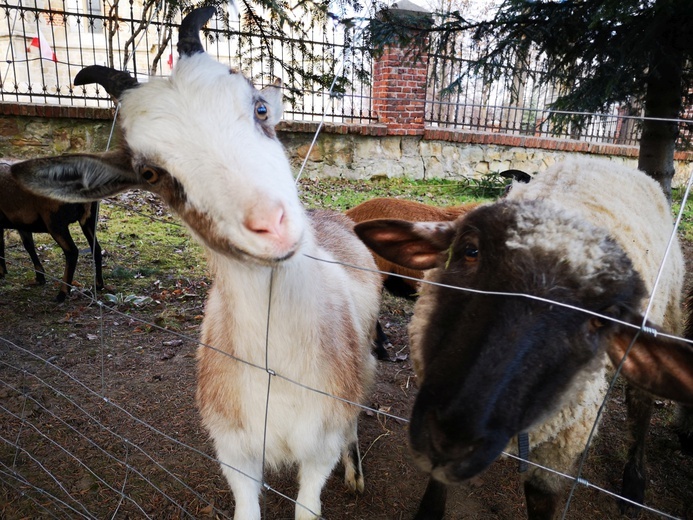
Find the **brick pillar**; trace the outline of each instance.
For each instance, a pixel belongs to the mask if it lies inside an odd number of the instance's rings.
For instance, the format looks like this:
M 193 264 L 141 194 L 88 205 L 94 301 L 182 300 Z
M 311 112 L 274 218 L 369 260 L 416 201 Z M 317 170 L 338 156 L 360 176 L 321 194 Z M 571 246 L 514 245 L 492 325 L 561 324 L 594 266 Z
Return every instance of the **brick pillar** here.
M 428 56 L 424 49 L 418 48 L 414 42 L 405 47 L 395 44 L 385 46 L 380 56 L 376 58 L 373 64 L 372 103 L 373 111 L 379 122 L 387 125 L 389 135 L 423 135 L 427 76 Z M 432 21 L 430 14 L 407 0 L 402 0 L 391 8 L 382 12 L 381 17 L 392 24 L 406 20 L 406 27 L 430 27 Z

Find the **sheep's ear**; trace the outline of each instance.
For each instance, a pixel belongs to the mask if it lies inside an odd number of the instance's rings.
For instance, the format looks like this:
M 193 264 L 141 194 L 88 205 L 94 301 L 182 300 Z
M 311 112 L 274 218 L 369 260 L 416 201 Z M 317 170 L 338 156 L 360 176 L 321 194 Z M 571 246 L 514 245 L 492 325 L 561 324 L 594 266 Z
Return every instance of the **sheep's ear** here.
M 424 270 L 435 267 L 440 254 L 449 248 L 454 237 L 454 228 L 452 222 L 419 222 L 415 223 L 399 220 L 380 219 L 363 222 L 356 225 L 355 230 L 357 234 L 366 245 L 373 251 L 384 258 L 394 263 L 411 269 Z
M 280 79 L 276 79 L 272 85 L 268 85 L 261 90 L 261 94 L 263 98 L 270 107 L 268 123 L 272 126 L 276 126 L 282 117 L 283 111 L 283 105 L 282 84 Z
M 99 155 L 79 154 L 34 159 L 11 164 L 11 173 L 25 189 L 37 194 L 69 202 L 86 202 L 103 198 L 136 187 L 141 187 L 137 176 L 131 169 L 128 155 L 118 152 L 112 152 Z
M 607 350 L 613 365 L 618 366 L 627 350 L 628 354 L 623 364 L 621 374 L 636 386 L 655 395 L 687 404 L 693 404 L 693 347 L 685 342 L 643 331 L 638 334 L 638 329 L 620 325 Z M 628 352 L 631 342 L 633 345 Z M 657 330 L 652 326 L 650 330 Z

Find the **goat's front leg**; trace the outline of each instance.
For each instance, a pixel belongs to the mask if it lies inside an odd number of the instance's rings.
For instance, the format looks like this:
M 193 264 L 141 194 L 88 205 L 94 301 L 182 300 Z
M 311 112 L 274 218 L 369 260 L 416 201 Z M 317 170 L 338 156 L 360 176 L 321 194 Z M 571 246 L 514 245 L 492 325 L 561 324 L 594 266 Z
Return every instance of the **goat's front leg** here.
M 320 495 L 327 479 L 338 460 L 340 454 L 334 454 L 333 457 L 320 456 L 302 460 L 300 464 L 299 477 L 299 490 L 295 513 L 295 520 L 313 520 L 320 517 L 321 513 L 321 504 Z
M 221 446 L 219 439 L 215 439 L 216 443 L 217 456 L 220 463 L 222 471 L 228 482 L 233 495 L 235 504 L 234 515 L 234 520 L 260 520 L 261 516 L 259 498 L 262 486 L 262 461 L 244 457 L 239 457 L 234 442 L 226 442 L 231 448 L 227 450 L 227 446 Z
M 342 452 L 342 461 L 345 472 L 344 478 L 345 484 L 350 491 L 356 493 L 363 493 L 365 485 L 359 448 L 357 429 L 357 421 L 354 421 L 353 426 L 349 429 L 347 437 L 347 442 Z
M 96 237 L 96 221 L 98 210 L 98 202 L 93 202 L 91 206 L 91 213 L 88 219 L 81 227 L 84 235 L 91 249 L 95 274 L 95 281 L 96 283 L 95 290 L 104 290 L 104 284 L 102 272 L 102 252 L 101 247 Z
M 19 234 L 25 249 L 31 258 L 35 272 L 35 282 L 39 285 L 44 285 L 46 281 L 45 278 L 45 272 L 36 251 L 35 245 L 32 232 L 20 231 Z
M 50 234 L 62 249 L 64 254 L 66 263 L 60 290 L 55 300 L 60 303 L 65 301 L 70 292 L 77 264 L 79 254 L 79 250 L 72 238 L 69 232 L 67 225 L 65 224 L 49 230 Z
M 418 510 L 414 519 L 417 520 L 442 520 L 444 516 L 447 497 L 447 485 L 430 477 L 424 494 L 420 502 Z

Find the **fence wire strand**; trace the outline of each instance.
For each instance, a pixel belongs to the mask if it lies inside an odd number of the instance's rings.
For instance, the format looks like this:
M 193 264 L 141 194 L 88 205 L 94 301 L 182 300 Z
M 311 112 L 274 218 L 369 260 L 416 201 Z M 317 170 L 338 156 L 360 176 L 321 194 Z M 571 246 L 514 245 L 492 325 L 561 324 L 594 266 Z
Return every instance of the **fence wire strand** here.
M 256 369 L 261 370 L 266 372 L 270 378 L 273 376 L 279 377 L 293 384 L 310 391 L 316 392 L 327 397 L 333 398 L 359 407 L 376 415 L 394 419 L 404 424 L 409 422 L 407 418 L 402 417 L 357 403 L 353 403 L 304 384 L 284 376 L 279 372 L 272 369 L 269 364 L 262 366 L 257 365 L 230 355 L 228 353 L 220 352 L 234 361 L 241 362 Z M 94 299 L 92 294 L 89 292 L 80 291 L 78 287 L 74 287 L 75 291 L 80 297 L 88 299 L 92 304 L 94 303 L 98 306 L 100 310 L 106 310 L 111 313 L 136 320 L 144 325 L 172 334 L 180 338 L 197 344 L 206 348 L 214 348 L 208 345 L 203 345 L 197 338 L 174 331 L 168 330 L 156 324 L 140 318 L 122 312 L 115 308 L 110 308 L 99 301 Z M 176 443 L 189 450 L 196 451 L 201 455 L 218 463 L 223 464 L 215 458 L 205 454 L 165 433 L 144 421 L 142 421 L 126 410 L 120 407 L 107 398 L 97 392 L 85 387 L 85 389 L 111 406 L 115 406 L 117 410 L 125 414 L 131 419 L 141 424 L 150 429 L 157 434 L 168 440 Z M 566 305 L 560 302 L 555 302 L 528 294 L 506 293 L 501 292 L 495 293 L 483 293 L 494 295 L 501 297 L 520 297 L 543 301 L 549 303 L 556 305 L 560 305 L 591 314 L 607 320 L 615 321 L 627 326 L 637 328 L 635 325 L 627 323 L 605 316 L 572 306 Z M 586 481 L 580 477 L 566 475 L 549 468 L 541 468 L 552 473 L 554 473 L 573 482 L 573 487 L 580 485 L 588 486 L 610 495 L 615 496 L 619 496 L 612 492 L 595 485 Z M 84 387 L 83 383 L 77 378 L 64 371 L 46 359 L 41 358 L 33 354 L 30 355 L 37 357 L 47 366 L 59 371 L 70 378 L 74 382 Z M 263 488 L 276 494 L 282 498 L 294 503 L 294 500 L 269 486 L 264 480 L 260 483 Z M 91 416 L 90 419 L 95 421 L 102 428 L 121 438 L 121 440 L 128 446 L 132 444 L 125 438 L 113 432 L 105 425 Z M 649 508 L 640 504 L 634 504 L 667 518 L 676 518 L 666 513 Z M 433 284 L 456 290 L 479 292 L 483 292 L 469 289 L 451 286 L 447 286 L 443 284 Z M 32 458 L 28 452 L 15 441 L 13 445 L 19 451 Z M 340 263 L 333 261 L 305 255 L 318 262 Z M 360 269 L 365 269 L 361 267 L 342 263 L 341 263 L 339 264 L 349 268 Z M 132 465 L 126 464 L 126 471 L 131 471 L 139 473 Z M 53 386 L 42 380 L 41 383 L 52 390 L 57 391 Z M 252 478 L 236 468 L 231 467 L 232 470 L 238 471 L 248 478 Z M 512 454 L 504 452 L 504 455 L 513 458 L 519 458 Z M 677 336 L 662 334 L 662 335 L 687 341 L 682 338 L 677 338 Z M 31 354 L 17 345 L 13 345 L 14 347 L 24 351 L 27 354 Z M 26 269 L 32 270 L 33 266 L 26 265 Z M 70 399 L 73 405 L 78 406 L 74 400 Z M 433 283 L 423 279 L 422 283 Z M 4 342 L 8 343 L 7 338 L 1 338 Z M 176 504 L 184 511 L 185 511 L 181 504 Z M 61 281 L 56 277 L 51 277 L 56 281 Z M 166 222 L 169 224 L 180 225 L 176 223 Z M 418 280 L 413 278 L 403 277 L 412 280 Z M 680 221 L 680 213 L 676 224 Z M 7 439 L 3 439 L 4 443 L 8 443 Z M 154 463 L 155 461 L 152 457 L 148 456 Z M 81 516 L 90 514 L 88 511 Z M 68 505 L 71 511 L 75 509 Z M 537 465 L 530 460 L 530 464 Z M 382 274 L 386 274 L 379 271 L 375 271 Z M 176 477 L 171 474 L 172 479 Z M 685 203 L 685 198 L 682 207 L 682 209 Z M 20 370 L 18 366 L 14 368 Z M 2 410 L 7 410 L 3 406 Z M 22 420 L 22 425 L 26 422 Z M 124 461 L 119 461 L 122 465 Z M 26 374 L 25 369 L 22 373 Z M 4 362 L 3 365 L 8 365 Z M 126 498 L 121 495 L 121 498 Z M 57 502 L 64 502 L 59 500 Z M 51 276 L 47 274 L 47 277 Z M 202 497 L 198 496 L 198 499 Z M 112 486 L 107 487 L 112 488 Z
M 267 327 L 265 342 L 265 365 L 261 366 L 229 354 L 210 345 L 205 345 L 196 338 L 176 331 L 167 330 L 157 324 L 104 305 L 96 293 L 92 294 L 74 287 L 75 293 L 98 307 L 100 325 L 101 391 L 97 392 L 84 383 L 79 378 L 46 359 L 14 343 L 8 338 L 0 336 L 0 341 L 12 349 L 40 362 L 42 367 L 49 369 L 66 378 L 71 383 L 82 389 L 97 402 L 101 402 L 109 408 L 160 437 L 211 462 L 223 465 L 260 484 L 262 488 L 297 506 L 307 508 L 265 482 L 265 450 L 272 378 L 277 377 L 309 391 L 344 402 L 379 416 L 391 418 L 405 424 L 410 421 L 406 418 L 344 399 L 287 377 L 270 364 L 269 337 L 270 332 L 273 271 L 268 292 Z M 268 376 L 265 409 L 265 429 L 263 436 L 262 476 L 260 481 L 237 468 L 227 465 L 216 458 L 170 435 L 117 404 L 107 393 L 105 364 L 107 341 L 104 329 L 104 311 L 134 320 L 154 329 L 164 331 L 201 348 L 209 348 L 225 356 L 232 362 L 240 362 L 251 368 L 264 371 Z M 114 518 L 124 502 L 132 503 L 145 517 L 150 518 L 142 507 L 124 492 L 131 472 L 144 480 L 170 503 L 175 505 L 182 513 L 194 519 L 194 515 L 129 462 L 131 447 L 143 455 L 176 482 L 194 495 L 202 502 L 213 505 L 148 453 L 101 421 L 79 404 L 76 398 L 72 398 L 45 379 L 25 368 L 1 361 L 1 365 L 22 373 L 22 381 L 30 377 L 81 411 L 87 418 L 101 429 L 120 440 L 125 447 L 125 459 L 121 460 L 99 446 L 97 442 L 60 418 L 22 388 L 18 388 L 3 380 L 5 387 L 23 396 L 22 410 L 19 416 L 0 404 L 0 410 L 9 417 L 19 421 L 20 429 L 14 441 L 0 436 L 0 441 L 15 449 L 15 461 L 12 468 L 2 463 L 2 479 L 29 488 L 65 508 L 72 514 L 85 518 L 97 518 L 88 508 L 66 488 L 58 476 L 21 445 L 20 439 L 25 428 L 29 428 L 82 467 L 120 498 L 113 512 Z M 74 453 L 27 420 L 26 407 L 29 401 L 69 429 L 95 449 L 101 451 L 124 469 L 121 488 L 117 489 L 101 477 L 80 458 L 81 453 Z M 15 468 L 20 453 L 32 461 L 59 489 L 64 499 L 26 480 Z M 597 423 L 596 421 L 578 468 L 576 476 L 567 475 L 545 467 L 540 468 L 572 482 L 571 493 L 563 513 L 564 518 L 577 485 L 590 487 L 612 496 L 625 500 L 614 493 L 588 482 L 581 477 L 582 471 Z M 634 325 L 576 307 L 527 294 L 476 291 L 471 289 L 435 284 L 455 290 L 469 291 L 502 297 L 517 297 L 528 298 L 585 312 L 605 320 L 614 321 L 630 327 L 639 328 Z M 316 262 L 336 263 L 348 268 L 364 269 L 361 267 L 305 255 Z M 311 145 L 312 149 L 323 126 L 326 112 L 324 111 Z M 639 504 L 635 504 L 663 517 L 676 518 L 666 513 Z M 53 514 L 32 496 L 28 498 L 46 512 Z M 691 184 L 689 180 L 681 212 L 685 204 Z M 600 418 L 609 392 L 597 414 Z M 682 213 L 679 213 L 674 232 L 678 229 Z M 638 333 L 648 333 L 643 323 Z M 305 164 L 305 160 L 296 178 L 297 183 Z M 516 455 L 503 452 L 507 456 L 518 460 Z M 158 10 L 153 8 L 150 22 Z M 47 279 L 61 280 L 46 274 Z M 610 383 L 609 393 L 613 385 L 616 375 Z M 94 271 L 94 287 L 96 287 L 96 275 Z M 181 225 L 175 222 L 166 222 L 172 225 Z M 675 336 L 661 334 L 668 337 L 680 339 Z M 529 460 L 530 465 L 541 467 Z M 405 276 L 401 278 L 419 281 Z M 345 56 L 349 49 L 343 48 Z M 668 254 L 668 247 L 662 265 Z M 96 243 L 91 243 L 93 251 Z M 432 283 L 424 279 L 423 283 Z M 218 515 L 222 513 L 214 508 Z

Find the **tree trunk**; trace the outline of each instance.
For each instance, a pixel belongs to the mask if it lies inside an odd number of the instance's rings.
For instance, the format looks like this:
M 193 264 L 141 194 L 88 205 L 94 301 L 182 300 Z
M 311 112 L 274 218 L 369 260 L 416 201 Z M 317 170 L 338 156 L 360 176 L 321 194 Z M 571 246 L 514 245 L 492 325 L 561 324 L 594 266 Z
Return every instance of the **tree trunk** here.
M 678 123 L 673 122 L 650 120 L 646 118 L 660 118 L 675 119 L 679 117 L 683 100 L 682 72 L 684 64 L 684 54 L 673 45 L 667 45 L 667 41 L 673 41 L 676 36 L 672 35 L 664 38 L 653 48 L 650 60 L 650 68 L 647 79 L 647 92 L 645 98 L 645 118 L 640 145 L 638 168 L 645 172 L 659 182 L 668 199 L 671 200 L 671 186 L 674 173 L 674 155 L 676 142 L 678 135 Z

